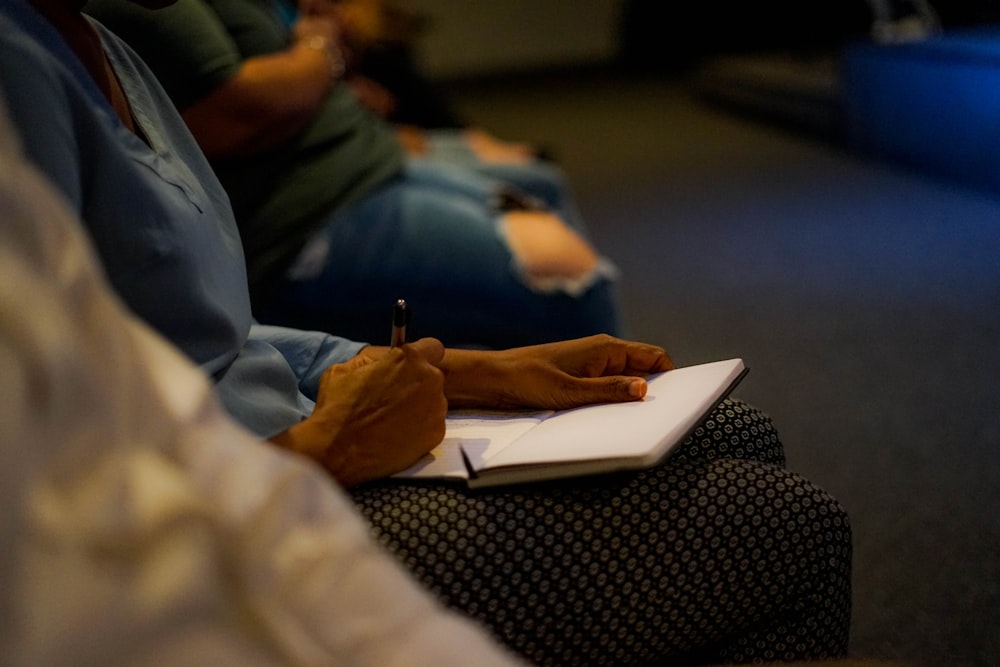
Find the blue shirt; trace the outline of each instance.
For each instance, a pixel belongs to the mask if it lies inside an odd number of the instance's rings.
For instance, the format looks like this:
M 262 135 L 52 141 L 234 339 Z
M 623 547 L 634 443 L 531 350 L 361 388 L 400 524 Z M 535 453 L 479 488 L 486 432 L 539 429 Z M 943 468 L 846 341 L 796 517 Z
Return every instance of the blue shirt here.
M 112 285 L 129 308 L 176 345 L 215 380 L 220 399 L 234 417 L 262 437 L 270 437 L 310 414 L 321 374 L 330 365 L 354 357 L 363 345 L 324 334 L 256 325 L 252 318 L 241 244 L 227 196 L 166 94 L 139 58 L 115 36 L 95 22 L 110 61 L 128 99 L 136 125 L 149 144 L 124 126 L 79 60 L 49 23 L 22 0 L 0 0 L 0 90 L 28 155 L 62 193 L 87 227 Z

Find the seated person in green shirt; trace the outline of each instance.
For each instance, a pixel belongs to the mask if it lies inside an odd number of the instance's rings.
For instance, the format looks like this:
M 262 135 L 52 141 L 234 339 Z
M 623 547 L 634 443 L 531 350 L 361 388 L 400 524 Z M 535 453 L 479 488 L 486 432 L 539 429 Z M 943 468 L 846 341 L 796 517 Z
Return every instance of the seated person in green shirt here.
M 497 162 L 477 157 L 462 140 L 460 131 L 438 132 L 421 142 L 421 157 L 406 153 L 393 128 L 361 105 L 340 77 L 338 26 L 332 14 L 300 12 L 284 0 L 184 0 L 154 12 L 119 0 L 90 0 L 85 9 L 130 44 L 155 71 L 203 149 L 232 201 L 245 248 L 255 315 L 263 322 L 330 331 L 357 339 L 383 338 L 385 306 L 403 296 L 420 314 L 419 331 L 451 345 L 500 348 L 603 333 L 624 334 L 614 267 L 591 246 L 560 172 L 550 163 L 533 159 Z

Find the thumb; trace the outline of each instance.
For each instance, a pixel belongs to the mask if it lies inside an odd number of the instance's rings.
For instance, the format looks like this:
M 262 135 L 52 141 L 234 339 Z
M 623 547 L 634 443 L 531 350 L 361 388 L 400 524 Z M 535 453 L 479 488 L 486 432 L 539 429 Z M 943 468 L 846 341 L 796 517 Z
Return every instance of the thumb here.
M 422 338 L 414 342 L 408 343 L 404 346 L 409 353 L 416 353 L 426 361 L 432 365 L 436 366 L 440 364 L 445 354 L 445 349 L 442 343 L 436 338 Z

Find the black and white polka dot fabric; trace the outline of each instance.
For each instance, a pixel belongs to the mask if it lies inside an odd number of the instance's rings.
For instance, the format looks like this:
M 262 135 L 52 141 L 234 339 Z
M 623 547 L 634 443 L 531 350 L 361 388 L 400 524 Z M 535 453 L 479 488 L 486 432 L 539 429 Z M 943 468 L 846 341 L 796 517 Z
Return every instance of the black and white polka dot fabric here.
M 450 486 L 384 482 L 358 489 L 352 494 L 378 539 L 447 604 L 481 621 L 501 641 L 540 665 L 602 665 L 718 663 L 834 657 L 846 653 L 850 617 L 851 533 L 846 513 L 832 497 L 784 467 L 784 455 L 770 418 L 741 402 L 726 400 L 667 463 L 651 470 L 480 492 Z

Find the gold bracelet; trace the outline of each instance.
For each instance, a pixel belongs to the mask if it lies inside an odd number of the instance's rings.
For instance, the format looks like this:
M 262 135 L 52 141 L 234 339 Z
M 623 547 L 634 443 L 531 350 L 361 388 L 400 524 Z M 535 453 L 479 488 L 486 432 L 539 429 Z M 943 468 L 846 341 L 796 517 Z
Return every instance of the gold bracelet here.
M 345 68 L 345 62 L 339 49 L 334 45 L 332 41 L 320 35 L 312 35 L 299 40 L 298 44 L 311 49 L 322 51 L 327 58 L 329 63 L 333 80 L 339 79 L 344 74 Z

